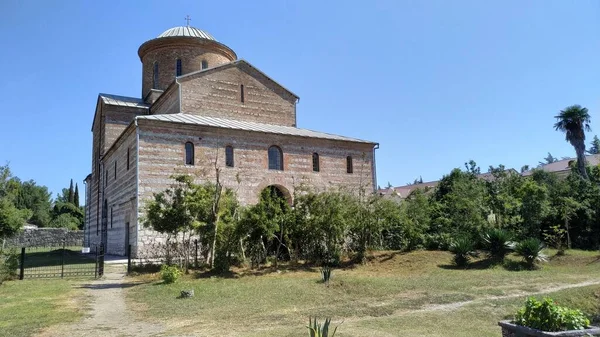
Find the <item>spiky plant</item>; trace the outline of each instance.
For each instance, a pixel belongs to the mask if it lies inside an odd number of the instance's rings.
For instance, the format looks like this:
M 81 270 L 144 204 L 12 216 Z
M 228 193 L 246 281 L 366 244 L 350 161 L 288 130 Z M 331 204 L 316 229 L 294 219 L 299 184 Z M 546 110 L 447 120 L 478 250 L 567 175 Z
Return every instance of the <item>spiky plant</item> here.
M 547 256 L 544 254 L 542 252 L 545 247 L 543 243 L 539 240 L 535 238 L 530 238 L 520 242 L 516 246 L 515 251 L 518 255 L 522 257 L 526 264 L 528 268 L 533 269 L 536 262 L 543 262 L 547 261 Z
M 330 267 L 328 266 L 323 266 L 325 267 L 321 268 L 321 275 L 323 283 L 328 284 L 329 284 L 330 279 L 332 274 L 332 271 Z
M 500 229 L 488 229 L 482 236 L 482 243 L 489 257 L 496 260 L 500 261 L 504 260 L 505 256 L 509 254 L 515 247 L 515 243 L 511 241 L 513 236 L 508 232 L 504 230 Z
M 462 236 L 453 240 L 450 246 L 450 250 L 454 255 L 453 262 L 459 267 L 466 267 L 470 261 L 471 257 L 476 257 L 477 254 L 474 248 L 474 244 L 472 239 L 466 236 Z
M 309 316 L 309 324 L 307 327 L 309 330 L 309 336 L 311 337 L 334 337 L 338 327 L 335 327 L 331 336 L 329 334 L 329 328 L 331 320 L 330 318 L 325 319 L 325 321 L 322 326 L 319 322 L 318 324 L 316 317 L 315 317 L 313 321 Z

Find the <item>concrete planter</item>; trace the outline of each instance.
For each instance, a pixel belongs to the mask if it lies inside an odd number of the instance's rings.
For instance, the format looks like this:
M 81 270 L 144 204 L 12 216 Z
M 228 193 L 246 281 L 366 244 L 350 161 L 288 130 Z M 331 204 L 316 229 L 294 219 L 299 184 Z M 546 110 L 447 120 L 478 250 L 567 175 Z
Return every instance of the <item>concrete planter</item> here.
M 600 328 L 591 326 L 587 329 L 581 330 L 575 330 L 555 332 L 547 332 L 539 330 L 521 326 L 514 324 L 509 321 L 502 321 L 497 324 L 502 328 L 502 337 L 575 337 L 596 336 L 600 336 Z

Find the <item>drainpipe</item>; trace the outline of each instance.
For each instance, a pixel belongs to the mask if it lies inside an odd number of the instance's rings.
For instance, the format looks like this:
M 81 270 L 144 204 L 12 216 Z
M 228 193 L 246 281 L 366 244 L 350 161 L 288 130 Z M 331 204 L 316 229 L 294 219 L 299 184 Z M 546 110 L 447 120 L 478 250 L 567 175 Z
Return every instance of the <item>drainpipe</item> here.
M 377 182 L 376 163 L 376 155 L 375 150 L 379 149 L 379 145 L 378 143 L 374 145 L 373 150 L 372 164 L 373 182 L 373 191 L 376 192 L 377 190 Z
M 136 186 L 135 190 L 136 196 L 135 223 L 136 221 L 135 252 L 135 256 L 138 256 L 138 252 L 139 234 L 139 206 L 140 204 L 139 189 L 139 134 L 138 120 L 135 116 L 134 120 L 136 136 Z

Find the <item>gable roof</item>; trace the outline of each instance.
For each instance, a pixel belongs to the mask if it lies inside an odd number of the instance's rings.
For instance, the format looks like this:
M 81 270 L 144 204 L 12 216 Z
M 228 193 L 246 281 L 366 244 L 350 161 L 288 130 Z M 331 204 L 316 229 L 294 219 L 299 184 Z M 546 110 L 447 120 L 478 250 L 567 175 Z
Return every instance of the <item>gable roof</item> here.
M 298 100 L 300 97 L 285 87 L 251 64 L 244 59 L 240 59 L 235 61 L 227 63 L 222 64 L 214 67 L 201 70 L 182 75 L 177 77 L 176 80 L 185 79 L 189 77 L 206 74 L 221 70 L 227 69 L 233 67 L 239 67 L 240 65 L 244 65 L 249 67 L 257 72 L 262 76 L 294 97 Z
M 107 105 L 136 108 L 148 110 L 150 106 L 141 99 L 132 97 L 123 96 L 101 93 L 99 93 L 95 113 L 93 119 L 91 130 L 93 130 L 98 112 L 98 108 L 101 102 L 106 105 Z
M 136 116 L 137 120 L 150 120 L 191 125 L 198 125 L 221 128 L 267 133 L 295 136 L 311 138 L 315 138 L 354 142 L 372 144 L 374 145 L 378 143 L 369 141 L 342 136 L 332 134 L 294 127 L 242 121 L 204 116 L 200 116 L 182 113 L 175 114 L 147 115 Z

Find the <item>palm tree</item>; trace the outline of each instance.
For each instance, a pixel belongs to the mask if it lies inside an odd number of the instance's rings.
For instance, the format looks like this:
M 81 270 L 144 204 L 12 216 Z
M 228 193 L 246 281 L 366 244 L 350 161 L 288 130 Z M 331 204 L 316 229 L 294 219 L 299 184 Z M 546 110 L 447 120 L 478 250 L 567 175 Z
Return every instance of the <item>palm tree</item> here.
M 591 131 L 590 124 L 591 120 L 587 108 L 582 107 L 579 105 L 572 105 L 561 111 L 559 115 L 554 117 L 558 120 L 554 125 L 554 126 L 557 131 L 561 131 L 565 133 L 566 139 L 575 149 L 577 156 L 577 164 L 579 172 L 584 179 L 589 179 L 586 170 L 585 145 L 585 131 Z

